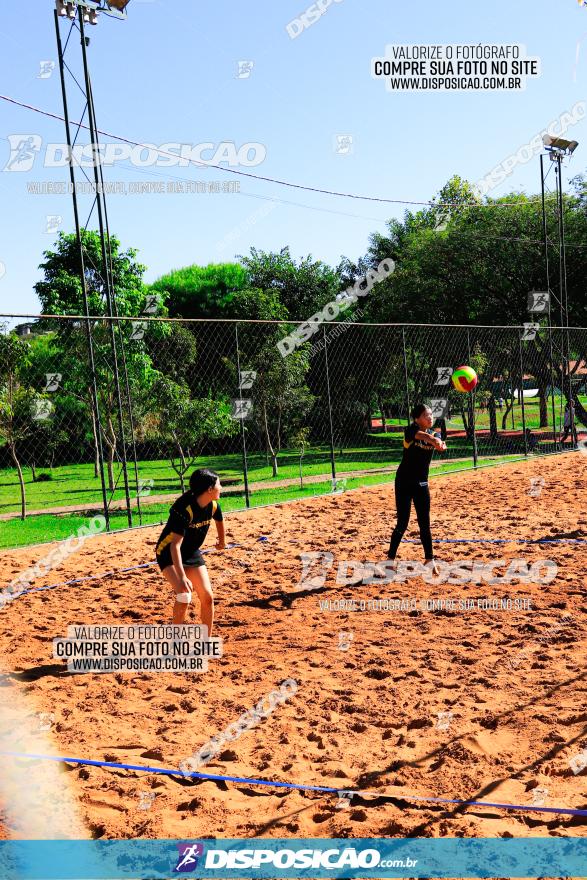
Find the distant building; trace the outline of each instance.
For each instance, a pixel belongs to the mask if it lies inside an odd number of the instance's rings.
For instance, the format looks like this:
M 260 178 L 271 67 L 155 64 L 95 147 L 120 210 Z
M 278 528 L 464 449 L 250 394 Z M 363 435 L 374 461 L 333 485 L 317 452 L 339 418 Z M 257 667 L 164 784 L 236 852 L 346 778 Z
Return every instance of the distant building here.
M 32 335 L 38 332 L 38 322 L 27 322 L 20 324 L 16 325 L 14 329 L 17 335 L 21 337 L 27 337 Z

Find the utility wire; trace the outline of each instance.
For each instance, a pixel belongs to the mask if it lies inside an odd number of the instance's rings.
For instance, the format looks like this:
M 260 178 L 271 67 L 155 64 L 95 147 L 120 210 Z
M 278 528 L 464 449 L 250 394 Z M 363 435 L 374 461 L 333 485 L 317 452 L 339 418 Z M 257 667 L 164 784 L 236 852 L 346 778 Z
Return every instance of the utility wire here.
M 497 208 L 518 207 L 520 202 L 496 202 L 483 204 L 479 202 L 442 202 L 399 199 L 392 199 L 334 191 L 252 173 L 228 168 L 212 163 L 191 159 L 187 161 L 200 167 L 214 168 L 223 172 L 301 190 L 340 197 L 386 204 L 412 205 L 432 207 L 436 208 L 451 207 L 462 208 L 466 207 L 483 209 L 488 208 Z M 177 154 L 171 153 L 160 148 L 138 142 L 113 133 L 97 129 L 98 133 L 135 147 L 141 147 L 154 150 L 161 155 L 177 158 Z M 0 99 L 19 107 L 30 110 L 46 117 L 63 122 L 64 118 L 59 115 L 20 101 L 5 95 L 0 94 Z M 79 127 L 89 130 L 89 127 L 79 123 Z

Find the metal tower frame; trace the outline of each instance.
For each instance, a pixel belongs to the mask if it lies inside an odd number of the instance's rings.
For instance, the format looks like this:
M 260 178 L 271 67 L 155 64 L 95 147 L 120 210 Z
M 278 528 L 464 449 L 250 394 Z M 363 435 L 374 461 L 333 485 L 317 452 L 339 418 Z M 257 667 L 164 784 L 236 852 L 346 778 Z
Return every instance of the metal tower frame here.
M 112 361 L 112 372 L 116 402 L 116 418 L 120 441 L 119 457 L 123 478 L 128 526 L 133 525 L 128 472 L 127 445 L 123 415 L 125 408 L 130 429 L 136 491 L 137 511 L 141 520 L 139 481 L 136 455 L 134 422 L 122 328 L 118 313 L 113 273 L 105 189 L 99 150 L 99 142 L 87 51 L 90 41 L 85 32 L 85 24 L 96 24 L 98 12 L 105 11 L 118 17 L 125 17 L 123 2 L 102 0 L 103 4 L 89 0 L 57 0 L 54 15 L 64 115 L 69 170 L 76 234 L 80 258 L 80 273 L 91 374 L 92 402 L 98 437 L 98 455 L 100 468 L 104 513 L 109 529 L 109 505 L 104 475 L 103 429 L 101 423 L 92 331 L 92 322 L 90 318 L 85 274 L 88 260 L 101 283 Z M 73 149 L 82 129 L 83 120 L 87 117 L 92 153 L 93 186 L 83 167 L 75 162 Z M 96 266 L 84 250 L 82 232 L 87 229 L 95 210 L 97 214 L 102 266 Z M 84 226 L 80 224 L 78 191 L 78 179 L 81 172 L 92 189 L 92 203 Z M 66 59 L 67 51 L 72 52 L 71 42 L 76 33 L 79 37 L 83 75 L 82 84 L 69 66 Z M 82 94 L 84 102 L 77 123 L 71 123 L 69 110 L 68 87 L 71 83 Z M 69 26 L 66 40 L 62 41 L 60 23 L 63 19 Z M 124 400 L 121 391 L 121 365 L 125 391 Z M 76 131 L 72 138 L 72 127 Z
M 549 295 L 548 310 L 548 328 L 553 424 L 556 446 L 560 441 L 556 441 L 556 428 L 554 394 L 554 383 L 558 372 L 561 392 L 561 409 L 563 397 L 570 403 L 573 397 L 570 367 L 570 346 L 564 212 L 564 201 L 562 185 L 562 167 L 566 150 L 557 146 L 556 139 L 549 138 L 554 144 L 545 146 L 546 153 L 540 153 L 543 240 L 546 282 Z M 549 233 L 549 205 L 546 197 L 547 193 L 554 195 L 555 234 L 551 237 Z M 571 438 L 575 437 L 574 408 L 570 406 Z M 554 168 L 555 188 L 549 188 L 547 184 L 548 177 Z M 552 270 L 552 263 L 558 260 L 558 271 L 556 275 Z M 548 155 L 551 163 L 547 169 L 544 155 Z M 558 315 L 558 327 L 553 322 L 553 314 Z M 551 261 L 549 248 L 554 250 L 554 259 Z

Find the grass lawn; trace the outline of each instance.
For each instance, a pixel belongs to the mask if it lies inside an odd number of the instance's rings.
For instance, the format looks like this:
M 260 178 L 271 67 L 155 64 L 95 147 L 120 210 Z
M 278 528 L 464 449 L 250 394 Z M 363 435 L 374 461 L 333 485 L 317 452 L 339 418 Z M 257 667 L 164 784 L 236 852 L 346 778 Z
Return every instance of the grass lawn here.
M 39 468 L 38 472 L 50 473 L 52 479 L 45 482 L 33 482 L 30 468 L 23 467 L 28 510 L 37 510 L 66 506 L 96 505 L 101 499 L 100 480 L 94 476 L 92 464 L 61 465 L 52 469 Z M 395 429 L 384 434 L 372 432 L 367 439 L 367 444 L 336 451 L 336 470 L 342 474 L 349 471 L 370 469 L 398 463 L 401 452 L 401 433 L 403 424 L 398 418 L 387 422 Z M 181 490 L 178 476 L 165 459 L 140 461 L 138 466 L 139 480 L 152 481 L 151 494 L 178 494 Z M 0 469 L 0 513 L 18 513 L 20 508 L 20 491 L 14 468 Z M 242 482 L 242 459 L 240 454 L 227 454 L 203 458 L 197 462 L 197 466 L 207 465 L 219 471 L 224 479 Z M 330 473 L 330 449 L 326 446 L 308 450 L 303 458 L 303 474 L 309 476 Z M 274 479 L 265 455 L 254 452 L 248 455 L 249 482 L 270 482 Z M 285 450 L 279 453 L 279 480 L 297 478 L 299 474 L 299 456 L 295 450 Z M 455 438 L 450 442 L 449 457 L 472 457 L 472 443 L 465 438 Z M 537 398 L 525 402 L 526 425 L 536 431 L 539 423 L 539 403 Z M 478 438 L 478 449 L 482 456 L 518 451 L 488 444 L 486 439 Z M 119 467 L 115 464 L 116 488 L 107 496 L 115 500 L 125 499 Z M 489 429 L 489 413 L 476 411 L 476 425 L 479 430 Z M 514 427 L 521 431 L 523 409 L 517 404 L 513 410 Z M 457 415 L 447 423 L 448 430 L 463 430 L 462 419 Z M 129 465 L 129 481 L 134 487 L 134 467 Z M 512 430 L 512 413 L 507 419 L 507 430 Z M 557 418 L 560 410 L 559 399 L 554 399 Z M 498 429 L 501 430 L 501 414 L 498 409 Z M 587 405 L 587 396 L 581 396 L 581 402 Z M 547 413 L 551 416 L 550 400 Z
M 59 466 L 52 469 L 38 469 L 38 473 L 50 473 L 52 479 L 45 482 L 33 482 L 30 468 L 23 468 L 26 492 L 27 510 L 31 511 L 68 506 L 101 505 L 101 481 L 94 476 L 93 464 Z M 401 456 L 401 434 L 374 434 L 370 436 L 372 445 L 335 451 L 336 473 L 342 475 L 350 471 L 374 469 L 399 463 Z M 299 453 L 285 450 L 279 454 L 278 477 L 274 478 L 265 456 L 255 453 L 248 455 L 248 469 L 249 483 L 299 478 Z M 166 460 L 146 460 L 138 463 L 139 480 L 150 481 L 150 495 L 181 494 L 180 479 Z M 208 466 L 219 472 L 222 478 L 239 483 L 243 481 L 241 455 L 229 454 L 199 458 L 193 467 Z M 20 510 L 20 490 L 15 469 L 1 469 L 0 474 L 0 514 L 13 513 L 18 514 Z M 326 447 L 307 450 L 302 460 L 303 477 L 322 475 L 329 478 L 331 470 L 330 448 Z M 451 444 L 450 457 L 472 457 L 472 444 L 464 438 L 457 438 Z M 114 471 L 118 482 L 114 492 L 108 492 L 108 499 L 121 500 L 125 498 L 120 465 L 116 464 Z M 134 466 L 130 463 L 128 470 L 131 496 L 135 494 Z
M 524 413 L 526 427 L 538 431 L 540 422 L 539 397 L 524 399 Z M 522 405 L 517 403 L 508 414 L 504 430 L 523 430 Z M 490 424 L 489 414 L 487 410 L 481 412 L 478 405 L 475 412 L 475 423 L 478 430 L 489 430 Z M 562 407 L 560 397 L 555 396 L 554 405 L 557 432 L 562 425 L 564 410 L 564 401 Z M 462 419 L 459 414 L 454 414 L 453 418 L 447 421 L 447 429 L 452 430 L 463 430 Z M 505 404 L 503 409 L 496 408 L 496 416 L 498 431 L 502 431 L 502 419 L 506 409 Z M 552 400 L 549 396 L 547 403 L 547 414 L 550 430 L 552 430 Z M 403 425 L 402 419 L 386 419 L 387 425 Z M 583 406 L 587 408 L 587 395 L 578 394 L 578 399 Z M 375 413 L 374 418 L 381 418 L 380 413 Z M 439 393 L 439 397 L 443 396 Z
M 97 505 L 101 499 L 101 486 L 99 478 L 94 477 L 93 464 L 59 466 L 52 469 L 38 469 L 38 473 L 51 473 L 52 479 L 45 482 L 33 482 L 30 468 L 23 468 L 26 489 L 27 509 L 34 510 L 73 505 Z M 390 464 L 398 461 L 400 456 L 399 434 L 395 439 L 389 436 L 375 446 L 344 450 L 343 456 L 337 456 L 337 467 L 341 472 L 379 467 L 383 459 Z M 139 480 L 153 480 L 151 495 L 181 494 L 180 479 L 167 460 L 147 460 L 138 463 Z M 1 469 L 0 474 L 0 514 L 20 511 L 20 490 L 15 469 Z M 193 467 L 206 465 L 221 473 L 222 477 L 243 482 L 241 455 L 229 454 L 203 457 Z M 326 448 L 307 451 L 302 462 L 304 476 L 328 474 L 330 470 L 330 449 Z M 273 482 L 271 466 L 267 464 L 265 455 L 254 453 L 248 456 L 249 482 Z M 279 454 L 279 471 L 277 479 L 292 479 L 299 477 L 299 454 L 286 450 Z M 115 464 L 115 474 L 118 478 L 118 487 L 107 496 L 117 500 L 125 498 L 120 466 Z M 134 466 L 130 464 L 128 470 L 130 484 L 134 487 Z
M 23 522 L 19 519 L 0 520 L 0 549 L 5 549 L 64 539 L 73 534 L 82 525 L 86 525 L 89 518 L 82 513 L 69 513 L 60 515 L 42 514 L 30 516 Z M 251 494 L 251 506 L 271 504 L 324 494 L 331 493 L 331 480 L 308 484 L 301 488 L 299 484 L 285 487 L 269 486 L 265 489 L 256 489 Z M 162 523 L 166 521 L 170 503 L 148 503 L 148 497 L 142 500 L 142 525 Z M 376 474 L 347 478 L 346 489 L 391 482 L 394 478 L 394 473 Z M 222 506 L 224 511 L 245 509 L 244 492 L 222 496 Z M 468 466 L 461 461 L 442 461 L 432 467 L 431 474 L 442 474 Z M 128 527 L 126 511 L 112 511 L 110 517 L 112 531 Z M 518 455 L 488 457 L 483 459 L 482 466 L 501 463 L 507 460 L 518 459 Z M 133 512 L 133 525 L 139 525 L 139 517 Z M 343 469 L 337 468 L 337 472 L 344 473 Z M 151 551 L 146 550 L 146 559 Z
M 322 475 L 324 480 L 299 487 L 299 483 L 289 486 L 272 485 L 277 481 L 299 479 L 300 455 L 293 449 L 280 451 L 278 477 L 274 478 L 265 453 L 250 452 L 248 456 L 249 483 L 267 483 L 267 488 L 251 490 L 251 504 L 255 506 L 331 492 L 331 461 L 329 446 L 308 449 L 302 459 L 303 478 Z M 88 519 L 88 514 L 82 510 L 74 513 L 29 515 L 23 523 L 18 517 L 20 506 L 20 491 L 15 469 L 0 469 L 0 514 L 14 514 L 15 518 L 0 521 L 0 549 L 66 538 Z M 73 464 L 52 468 L 38 468 L 38 473 L 51 473 L 51 480 L 33 483 L 30 467 L 23 468 L 28 511 L 41 510 L 69 506 L 86 507 L 94 511 L 101 507 L 101 481 L 94 476 L 92 464 Z M 335 464 L 338 478 L 352 471 L 368 471 L 397 465 L 401 457 L 403 422 L 395 418 L 386 422 L 394 428 L 385 434 L 373 432 L 368 435 L 366 445 L 335 450 Z M 168 495 L 177 496 L 181 493 L 180 479 L 167 460 L 144 460 L 138 463 L 138 477 L 150 486 L 150 496 Z M 208 466 L 219 472 L 229 486 L 243 483 L 241 455 L 232 453 L 201 458 L 193 466 Z M 435 473 L 472 466 L 473 444 L 465 436 L 449 439 L 449 452 L 434 468 Z M 519 458 L 523 453 L 523 446 L 518 438 L 511 447 L 478 437 L 479 466 Z M 159 523 L 167 518 L 169 502 L 150 502 L 148 496 L 141 499 L 142 517 L 133 510 L 133 525 Z M 394 475 L 378 473 L 347 478 L 347 488 L 386 482 Z M 525 401 L 526 425 L 536 431 L 539 423 L 539 402 L 537 398 Z M 244 493 L 235 490 L 224 496 L 223 507 L 228 510 L 245 508 Z M 128 526 L 126 511 L 111 511 L 111 528 L 120 529 Z M 113 500 L 124 500 L 120 465 L 115 464 L 117 486 L 107 497 Z M 489 414 L 476 412 L 477 429 L 489 429 Z M 514 427 L 520 431 L 522 424 L 522 408 L 517 404 L 513 410 Z M 449 430 L 463 430 L 462 419 L 457 415 L 446 424 Z M 129 465 L 130 496 L 135 495 L 134 465 Z M 544 441 L 541 448 L 546 452 L 553 451 L 551 443 Z M 507 430 L 512 430 L 512 412 L 507 419 Z M 497 410 L 498 428 L 501 431 L 501 412 Z M 560 411 L 559 400 L 555 399 L 557 419 Z M 587 406 L 587 396 L 581 396 L 581 402 Z M 549 399 L 548 414 L 552 412 Z

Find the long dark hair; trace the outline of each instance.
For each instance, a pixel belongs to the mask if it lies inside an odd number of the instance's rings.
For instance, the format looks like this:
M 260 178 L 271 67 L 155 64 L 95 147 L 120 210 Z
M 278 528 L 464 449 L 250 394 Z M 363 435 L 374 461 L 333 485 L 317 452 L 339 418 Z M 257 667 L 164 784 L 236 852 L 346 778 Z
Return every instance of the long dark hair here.
M 419 403 L 412 408 L 411 415 L 412 420 L 414 420 L 421 416 L 428 407 L 425 403 Z
M 203 468 L 195 471 L 191 475 L 189 483 L 191 492 L 198 496 L 214 486 L 218 478 L 218 474 L 207 468 Z

